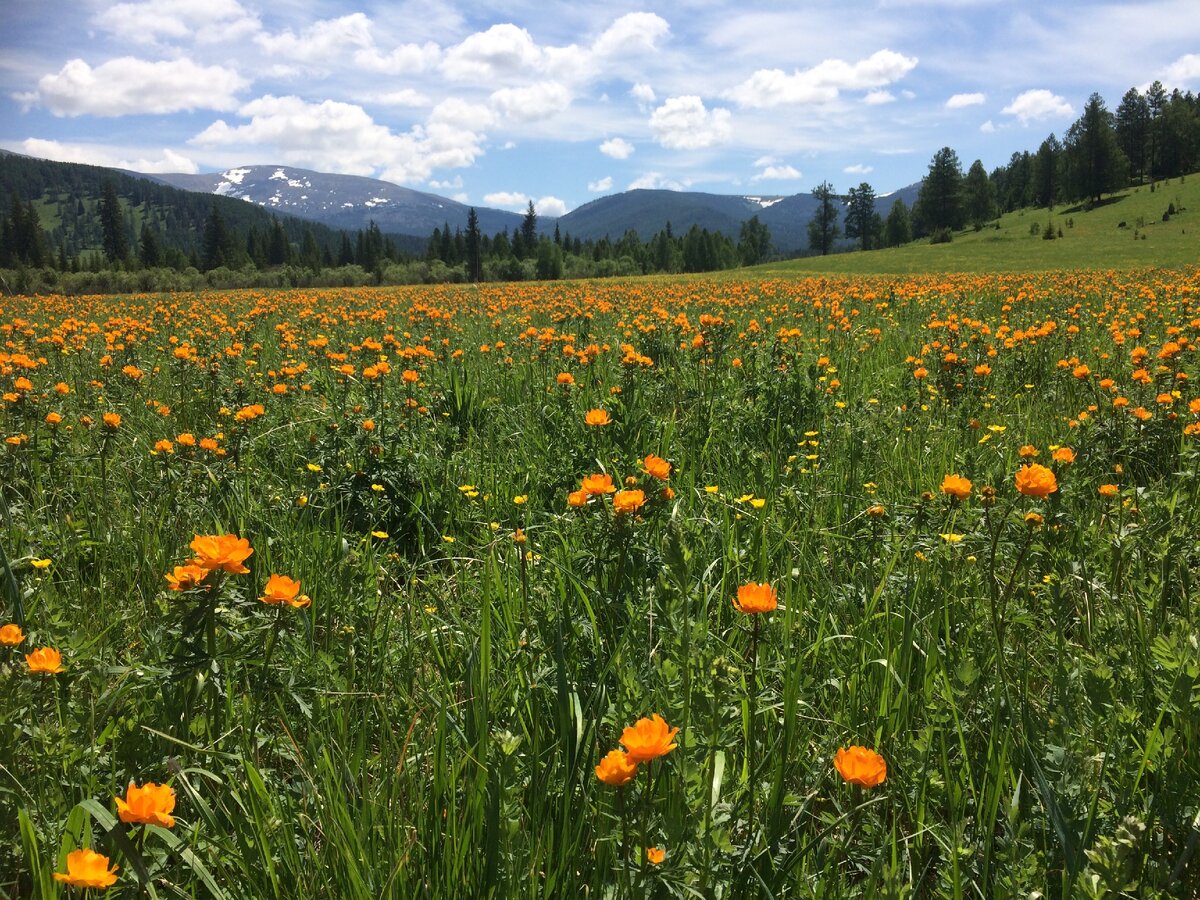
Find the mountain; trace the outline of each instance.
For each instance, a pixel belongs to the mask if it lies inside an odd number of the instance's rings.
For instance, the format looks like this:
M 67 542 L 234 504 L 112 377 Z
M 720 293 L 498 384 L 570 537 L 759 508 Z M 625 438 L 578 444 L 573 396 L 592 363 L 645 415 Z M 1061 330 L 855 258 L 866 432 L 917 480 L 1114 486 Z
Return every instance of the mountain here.
M 427 239 L 434 229 L 448 225 L 466 230 L 469 207 L 456 201 L 372 178 L 324 173 L 289 166 L 251 165 L 208 174 L 162 174 L 141 176 L 185 190 L 236 198 L 266 209 L 319 222 L 334 228 L 353 230 L 366 228 L 372 220 L 384 234 L 411 235 Z M 520 227 L 523 216 L 509 211 L 477 207 L 481 232 L 491 234 L 505 230 L 514 231 Z

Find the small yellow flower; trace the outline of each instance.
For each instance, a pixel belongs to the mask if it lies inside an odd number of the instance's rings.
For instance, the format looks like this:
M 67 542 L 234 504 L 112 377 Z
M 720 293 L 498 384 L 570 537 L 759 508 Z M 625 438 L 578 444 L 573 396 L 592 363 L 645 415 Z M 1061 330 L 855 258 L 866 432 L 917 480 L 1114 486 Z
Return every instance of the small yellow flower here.
M 719 486 L 715 485 L 709 485 L 704 488 L 706 493 L 715 495 L 719 493 Z
M 753 498 L 749 501 L 751 506 L 757 509 L 761 509 L 766 505 L 766 500 L 762 498 Z
M 962 541 L 964 537 L 964 535 L 957 533 L 941 533 L 939 536 L 948 543 L 958 543 Z
M 307 470 L 312 473 L 318 473 L 322 472 L 322 468 L 320 465 L 310 462 L 306 464 Z
M 51 566 L 52 560 L 45 558 L 35 558 L 30 561 L 33 567 L 39 570 L 46 570 Z
M 513 503 L 517 505 L 523 505 L 527 503 L 528 499 L 528 495 L 518 495 L 513 497 Z

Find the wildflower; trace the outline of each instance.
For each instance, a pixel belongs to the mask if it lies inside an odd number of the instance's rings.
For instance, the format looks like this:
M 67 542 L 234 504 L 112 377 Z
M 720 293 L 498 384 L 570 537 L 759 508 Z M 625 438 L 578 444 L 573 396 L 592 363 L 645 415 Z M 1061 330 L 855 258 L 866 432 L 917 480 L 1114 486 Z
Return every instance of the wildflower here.
M 52 560 L 45 558 L 35 558 L 31 560 L 31 565 L 36 569 L 43 571 L 47 570 L 52 564 Z
M 1052 459 L 1056 462 L 1064 464 L 1070 464 L 1074 462 L 1076 458 L 1076 454 L 1072 448 L 1066 447 L 1061 447 L 1054 450 L 1052 454 Z
M 643 461 L 643 467 L 646 473 L 659 480 L 668 480 L 672 467 L 668 461 L 655 455 L 651 454 L 646 456 Z
M 127 789 L 125 798 L 115 797 L 115 801 L 121 821 L 130 824 L 153 824 L 168 828 L 174 827 L 175 819 L 171 814 L 175 807 L 176 799 L 174 790 L 169 785 L 160 785 L 149 782 L 139 789 L 132 780 Z
M 739 587 L 732 606 L 739 612 L 750 614 L 762 613 L 774 611 L 778 604 L 777 591 L 768 583 L 758 583 L 750 582 Z
M 984 486 L 980 492 L 980 504 L 986 507 L 994 506 L 997 501 L 997 492 L 995 488 L 991 486 Z
M 119 428 L 123 419 L 118 413 L 107 412 L 102 415 L 102 421 L 105 428 L 111 430 L 115 430 Z
M 11 647 L 19 645 L 25 638 L 20 626 L 14 623 L 10 623 L 0 626 L 0 645 Z
M 872 518 L 881 518 L 886 516 L 887 510 L 882 504 L 874 504 L 866 509 L 866 515 Z
M 595 768 L 596 774 L 599 780 L 608 785 L 618 787 L 626 784 L 636 776 L 638 769 L 638 762 L 632 761 L 624 750 L 614 749 L 606 754 Z
M 371 533 L 372 536 L 378 539 L 383 540 L 387 539 L 389 536 L 388 532 L 381 530 L 373 530 Z
M 1057 479 L 1052 470 L 1039 464 L 1034 463 L 1021 468 L 1016 474 L 1016 488 L 1022 495 L 1043 499 L 1058 490 Z
M 304 595 L 300 594 L 300 582 L 284 575 L 272 574 L 269 578 L 264 590 L 264 594 L 259 598 L 261 602 L 272 605 L 285 603 L 295 608 L 307 607 L 311 602 L 309 598 Z
M 635 763 L 650 761 L 666 754 L 678 746 L 673 741 L 680 728 L 671 728 L 659 714 L 655 713 L 651 718 L 641 718 L 634 725 L 624 728 L 620 741 L 624 747 L 629 760 Z
M 1018 450 L 1018 455 L 1023 459 L 1032 459 L 1037 457 L 1040 451 L 1033 445 L 1028 444 L 1021 446 Z
M 189 547 L 197 554 L 191 564 L 215 571 L 222 571 L 232 574 L 246 574 L 250 571 L 245 567 L 244 562 L 254 552 L 247 539 L 229 534 L 224 535 L 196 535 Z
M 763 498 L 752 498 L 748 501 L 752 507 L 756 509 L 762 509 L 765 505 L 767 501 Z
M 556 384 L 564 386 L 569 386 L 574 384 L 575 380 L 572 374 L 568 372 L 560 372 L 556 377 Z
M 514 543 L 521 544 L 525 544 L 527 541 L 527 536 L 521 527 L 518 527 L 515 531 L 512 537 Z
M 1119 486 L 1115 484 L 1103 484 L 1098 487 L 1098 493 L 1102 496 L 1108 498 L 1115 497 L 1119 492 Z
M 839 748 L 834 759 L 835 767 L 845 782 L 867 788 L 875 787 L 886 779 L 887 771 L 886 763 L 883 757 L 873 750 L 855 745 L 848 748 Z
M 645 503 L 645 493 L 641 490 L 622 490 L 613 495 L 613 507 L 615 512 L 619 514 L 637 512 Z
M 416 384 L 419 380 L 419 375 L 415 370 L 407 369 L 402 372 L 402 380 L 407 384 Z
M 942 493 L 949 495 L 955 499 L 961 501 L 965 500 L 970 496 L 972 489 L 972 483 L 967 479 L 957 474 L 950 474 L 945 476 L 940 488 Z
M 192 563 L 180 566 L 176 566 L 172 572 L 164 576 L 169 583 L 169 590 L 180 592 L 191 590 L 200 586 L 210 573 L 208 569 Z
M 1044 517 L 1038 513 L 1030 511 L 1024 517 L 1024 521 L 1027 526 L 1031 528 L 1037 528 L 1044 524 Z
M 57 674 L 63 671 L 61 652 L 56 649 L 48 647 L 42 647 L 34 650 L 25 656 L 30 673 L 35 674 Z
M 63 421 L 63 417 L 57 412 L 52 411 L 46 415 L 44 420 L 46 424 L 53 426 L 57 426 Z
M 376 422 L 372 419 L 366 419 L 362 421 L 361 426 L 362 430 L 366 432 L 373 432 L 376 428 Z
M 662 848 L 654 847 L 648 847 L 645 852 L 647 861 L 653 865 L 659 865 L 665 860 L 665 852 Z
M 67 856 L 67 874 L 53 872 L 54 879 L 74 887 L 106 889 L 116 882 L 118 868 L 115 864 L 109 869 L 109 857 L 85 848 L 70 851 Z
M 190 447 L 194 447 L 197 442 L 193 433 L 182 433 L 176 436 L 176 442 L 181 446 Z
M 575 508 L 580 508 L 586 505 L 588 501 L 588 495 L 586 491 L 582 490 L 573 491 L 568 494 L 567 499 L 568 506 Z
M 154 452 L 157 453 L 174 454 L 174 444 L 169 440 L 163 439 L 156 442 L 154 446 Z
M 513 503 L 516 505 L 523 505 L 527 503 L 528 499 L 528 495 L 517 495 L 513 497 Z
M 588 411 L 585 415 L 585 423 L 589 426 L 606 426 L 610 424 L 612 420 L 608 412 L 601 408 L 595 408 Z

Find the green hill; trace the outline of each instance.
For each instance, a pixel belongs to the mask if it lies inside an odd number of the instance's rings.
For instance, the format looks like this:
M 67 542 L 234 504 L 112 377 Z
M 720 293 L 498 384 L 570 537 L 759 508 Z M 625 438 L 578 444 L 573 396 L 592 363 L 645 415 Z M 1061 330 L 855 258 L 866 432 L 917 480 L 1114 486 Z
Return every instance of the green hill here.
M 920 240 L 897 248 L 791 260 L 760 267 L 760 271 L 880 274 L 902 274 L 928 272 L 980 272 L 1086 268 L 1099 269 L 1150 266 L 1173 267 L 1200 264 L 1200 173 L 1128 189 L 1105 197 L 1090 211 L 1077 206 L 1018 210 L 979 231 L 968 230 L 955 233 L 951 243 L 933 245 Z M 1054 240 L 1044 239 L 1046 228 L 1053 228 Z

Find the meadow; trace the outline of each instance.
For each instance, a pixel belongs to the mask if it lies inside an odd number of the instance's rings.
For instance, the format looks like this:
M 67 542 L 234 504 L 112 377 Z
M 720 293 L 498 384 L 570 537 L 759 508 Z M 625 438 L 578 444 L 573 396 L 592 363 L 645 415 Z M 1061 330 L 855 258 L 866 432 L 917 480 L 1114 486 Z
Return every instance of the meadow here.
M 1200 269 L 894 276 L 771 274 L 515 285 L 0 299 L 0 895 L 150 897 L 1200 897 L 1200 612 L 1196 600 L 1200 427 Z

